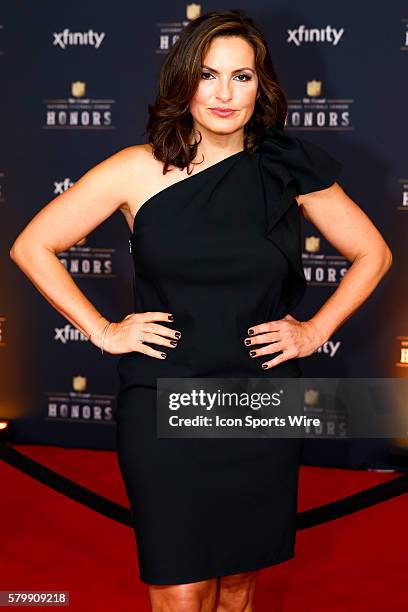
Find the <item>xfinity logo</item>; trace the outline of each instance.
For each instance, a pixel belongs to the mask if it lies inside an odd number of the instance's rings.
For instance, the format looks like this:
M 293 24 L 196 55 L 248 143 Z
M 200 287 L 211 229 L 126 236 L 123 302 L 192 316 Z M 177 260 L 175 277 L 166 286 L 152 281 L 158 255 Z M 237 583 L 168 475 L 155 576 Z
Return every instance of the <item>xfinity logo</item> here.
M 54 32 L 53 35 L 54 36 L 53 45 L 64 49 L 68 46 L 94 46 L 97 50 L 100 46 L 106 34 L 105 32 L 98 33 L 91 30 L 87 32 L 70 32 L 67 28 L 60 32 Z
M 88 338 L 84 334 L 74 327 L 68 324 L 61 328 L 54 328 L 55 333 L 54 340 L 59 341 L 66 345 L 70 341 L 88 341 Z
M 330 340 L 326 342 L 314 352 L 319 353 L 328 354 L 331 358 L 335 356 L 340 346 L 340 342 L 335 342 Z
M 297 47 L 304 43 L 323 42 L 328 42 L 336 46 L 340 40 L 344 32 L 344 28 L 337 30 L 329 25 L 324 28 L 319 29 L 317 28 L 313 28 L 307 29 L 304 25 L 300 25 L 297 29 L 288 30 L 288 35 L 287 42 L 291 43 L 293 42 Z
M 54 181 L 54 194 L 61 194 L 63 193 L 70 188 L 74 184 L 71 180 L 71 179 L 67 177 L 62 181 Z

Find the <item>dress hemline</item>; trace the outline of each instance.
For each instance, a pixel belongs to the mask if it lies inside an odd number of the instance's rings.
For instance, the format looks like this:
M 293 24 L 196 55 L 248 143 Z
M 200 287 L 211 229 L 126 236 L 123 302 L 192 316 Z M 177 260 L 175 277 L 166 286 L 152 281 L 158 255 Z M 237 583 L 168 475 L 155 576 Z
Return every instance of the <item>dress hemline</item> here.
M 288 555 L 285 555 L 278 558 L 274 557 L 269 561 L 265 563 L 256 563 L 252 565 L 238 565 L 233 569 L 226 572 L 223 570 L 216 570 L 207 574 L 203 574 L 199 577 L 187 577 L 182 579 L 176 578 L 165 580 L 166 579 L 149 576 L 145 573 L 139 572 L 139 576 L 141 581 L 146 584 L 157 585 L 177 585 L 194 583 L 214 578 L 219 578 L 240 573 L 250 572 L 265 569 L 285 562 L 295 558 L 295 553 L 293 549 Z

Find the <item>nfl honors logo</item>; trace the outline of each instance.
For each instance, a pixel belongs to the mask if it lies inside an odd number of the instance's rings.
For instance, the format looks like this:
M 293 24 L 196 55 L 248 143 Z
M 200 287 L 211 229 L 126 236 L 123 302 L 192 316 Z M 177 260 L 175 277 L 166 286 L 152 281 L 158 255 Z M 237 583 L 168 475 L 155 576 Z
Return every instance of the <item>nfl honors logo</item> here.
M 89 96 L 85 98 L 87 86 L 86 82 L 78 80 L 70 83 L 70 92 L 68 98 L 62 98 L 48 99 L 44 100 L 45 104 L 45 122 L 42 129 L 51 129 L 100 130 L 115 129 L 112 120 L 112 109 L 115 99 L 97 97 L 99 98 L 94 99 Z
M 186 5 L 185 13 L 185 17 L 179 20 L 174 20 L 170 22 L 160 22 L 156 24 L 159 29 L 159 42 L 157 50 L 156 48 L 156 53 L 167 53 L 177 41 L 182 30 L 192 21 L 201 15 L 201 5 L 196 3 L 191 3 Z
M 316 130 L 320 131 L 350 131 L 354 129 L 352 123 L 352 105 L 354 101 L 351 96 L 342 94 L 337 98 L 328 97 L 326 91 L 323 95 L 323 85 L 322 80 L 311 79 L 304 82 L 305 93 L 288 99 L 288 111 L 286 123 L 289 128 L 300 129 L 310 131 Z
M 90 235 L 81 238 L 67 250 L 58 253 L 58 258 L 65 268 L 74 277 L 101 278 L 112 278 L 116 277 L 116 273 L 113 267 L 114 263 L 113 255 L 115 252 L 115 248 L 103 247 L 96 247 L 88 244 Z
M 47 413 L 46 420 L 53 421 L 91 424 L 114 423 L 113 418 L 113 413 L 115 401 L 115 395 L 96 393 L 87 391 L 87 378 L 82 375 L 72 376 L 72 388 L 67 391 L 62 390 L 60 391 L 45 392 L 47 404 Z

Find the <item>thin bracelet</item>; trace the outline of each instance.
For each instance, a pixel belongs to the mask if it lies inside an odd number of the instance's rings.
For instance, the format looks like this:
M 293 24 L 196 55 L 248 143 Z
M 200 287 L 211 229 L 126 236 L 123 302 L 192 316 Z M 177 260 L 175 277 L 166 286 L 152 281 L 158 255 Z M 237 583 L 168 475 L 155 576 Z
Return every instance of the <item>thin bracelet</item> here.
M 93 328 L 91 332 L 88 336 L 88 341 L 91 341 L 91 336 L 95 335 L 94 334 L 94 330 Z M 99 318 L 104 318 L 102 314 Z M 96 323 L 95 326 L 96 328 Z M 99 322 L 99 319 L 98 320 Z
M 102 354 L 104 353 L 103 348 L 105 337 L 107 330 L 112 323 L 113 322 L 108 322 L 105 327 L 103 331 L 101 346 L 101 350 Z

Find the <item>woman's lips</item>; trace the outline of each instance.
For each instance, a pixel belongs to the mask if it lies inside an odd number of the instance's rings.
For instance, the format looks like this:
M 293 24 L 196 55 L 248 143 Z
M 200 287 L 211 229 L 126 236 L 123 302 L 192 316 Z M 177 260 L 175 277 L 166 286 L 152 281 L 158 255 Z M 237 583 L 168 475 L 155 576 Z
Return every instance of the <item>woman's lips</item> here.
M 228 117 L 235 113 L 237 111 L 230 109 L 226 109 L 210 108 L 210 111 L 214 114 L 220 117 L 224 117 L 222 118 Z

